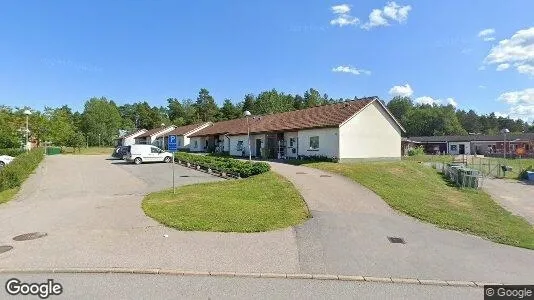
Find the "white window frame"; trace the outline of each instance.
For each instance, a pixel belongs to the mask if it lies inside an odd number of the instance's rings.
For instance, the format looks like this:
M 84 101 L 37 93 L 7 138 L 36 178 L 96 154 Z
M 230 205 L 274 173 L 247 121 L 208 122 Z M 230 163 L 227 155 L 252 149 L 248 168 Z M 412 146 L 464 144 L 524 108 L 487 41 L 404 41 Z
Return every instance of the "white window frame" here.
M 236 151 L 243 151 L 244 149 L 244 141 L 240 140 L 238 140 L 236 146 Z

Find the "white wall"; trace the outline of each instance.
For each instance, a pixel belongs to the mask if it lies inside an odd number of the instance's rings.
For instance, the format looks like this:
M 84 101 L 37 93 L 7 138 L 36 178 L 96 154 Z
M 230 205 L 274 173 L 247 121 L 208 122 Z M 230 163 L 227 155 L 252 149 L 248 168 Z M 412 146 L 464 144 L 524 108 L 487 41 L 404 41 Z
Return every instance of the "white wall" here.
M 284 135 L 284 137 L 286 145 L 286 155 L 291 158 L 296 158 L 298 155 L 298 132 L 285 132 Z M 292 152 L 292 147 L 290 147 L 290 138 L 295 138 L 295 143 L 293 147 L 294 149 L 295 147 L 295 153 Z
M 229 145 L 230 149 L 230 155 L 235 156 L 240 156 L 242 155 L 242 151 L 238 151 L 237 148 L 238 141 L 243 141 L 243 150 L 245 150 L 245 156 L 248 156 L 249 152 L 248 151 L 248 144 L 247 135 L 239 135 L 237 136 L 228 136 L 230 137 L 230 141 Z
M 465 147 L 465 152 L 462 154 L 470 155 L 471 153 L 471 151 L 470 142 L 449 142 L 448 145 L 448 153 L 453 155 L 457 155 L 460 154 L 460 145 L 464 145 Z M 456 149 L 455 150 L 451 149 L 451 146 L 457 146 L 455 147 Z
M 374 101 L 339 128 L 339 135 L 340 159 L 381 158 L 401 158 L 401 130 L 394 121 L 378 102 Z
M 189 148 L 191 152 L 202 152 L 204 151 L 205 139 L 204 137 L 193 137 L 191 138 L 190 139 L 190 146 Z M 195 149 L 195 141 L 197 141 L 197 146 Z
M 339 157 L 339 149 L 338 128 L 323 128 L 319 129 L 310 129 L 298 131 L 298 151 L 299 155 L 310 156 L 318 156 Z M 310 137 L 314 136 L 319 136 L 319 150 L 310 150 Z M 400 144 L 399 149 L 400 151 Z

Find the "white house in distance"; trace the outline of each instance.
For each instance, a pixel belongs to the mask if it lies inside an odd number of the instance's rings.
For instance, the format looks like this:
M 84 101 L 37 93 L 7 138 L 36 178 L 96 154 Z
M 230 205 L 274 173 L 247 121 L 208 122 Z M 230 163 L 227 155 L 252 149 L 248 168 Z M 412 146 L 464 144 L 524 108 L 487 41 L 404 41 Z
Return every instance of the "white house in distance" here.
M 175 129 L 177 127 L 173 125 L 170 126 L 165 126 L 149 130 L 140 135 L 135 138 L 135 143 L 138 144 L 151 144 L 158 147 L 163 148 L 164 146 L 164 136 L 169 132 Z
M 143 134 L 148 131 L 145 129 L 141 129 L 134 132 L 123 136 L 117 139 L 118 141 L 118 146 L 128 146 L 136 143 L 135 139 L 142 134 Z
M 405 130 L 377 97 L 370 97 L 361 99 L 281 113 L 249 117 L 226 121 L 217 122 L 190 135 L 191 140 L 190 147 L 191 152 L 225 152 L 235 156 L 248 156 L 249 150 L 246 128 L 250 128 L 250 151 L 253 156 L 274 159 L 281 159 L 314 156 L 324 156 L 337 159 L 341 161 L 353 161 L 371 159 L 401 159 L 401 133 Z
M 214 123 L 208 122 L 204 122 L 206 123 L 201 123 L 188 125 L 179 127 L 177 127 L 173 130 L 165 134 L 165 144 L 168 145 L 168 136 L 173 135 L 177 135 L 177 149 L 184 149 L 189 148 L 190 144 L 190 135 L 191 135 L 207 127 L 212 125 Z

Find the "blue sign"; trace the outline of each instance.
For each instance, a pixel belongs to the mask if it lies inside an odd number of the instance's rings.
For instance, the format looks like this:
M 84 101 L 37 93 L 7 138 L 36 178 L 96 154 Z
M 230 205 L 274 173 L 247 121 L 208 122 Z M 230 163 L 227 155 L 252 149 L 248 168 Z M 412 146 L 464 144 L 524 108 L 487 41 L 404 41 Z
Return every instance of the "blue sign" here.
M 168 138 L 168 151 L 171 152 L 176 152 L 177 150 L 177 136 L 175 135 L 170 135 Z

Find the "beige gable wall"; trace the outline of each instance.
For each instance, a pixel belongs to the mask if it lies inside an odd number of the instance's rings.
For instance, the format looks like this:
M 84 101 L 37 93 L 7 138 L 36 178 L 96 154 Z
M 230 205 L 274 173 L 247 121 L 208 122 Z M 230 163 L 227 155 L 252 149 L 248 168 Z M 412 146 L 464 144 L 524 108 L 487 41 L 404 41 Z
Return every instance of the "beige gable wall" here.
M 340 159 L 358 159 L 381 158 L 401 158 L 401 130 L 394 121 L 378 102 L 373 102 L 340 127 L 340 137 L 339 141 L 340 149 Z

